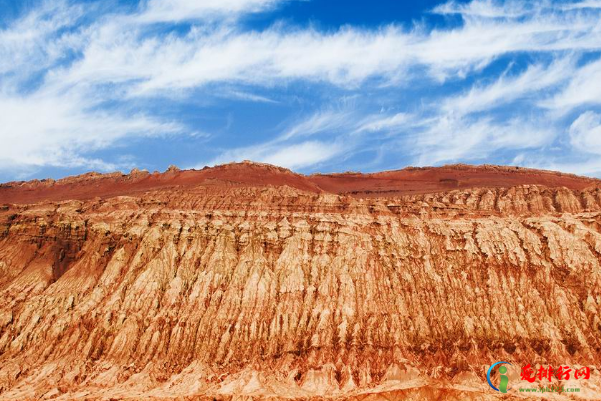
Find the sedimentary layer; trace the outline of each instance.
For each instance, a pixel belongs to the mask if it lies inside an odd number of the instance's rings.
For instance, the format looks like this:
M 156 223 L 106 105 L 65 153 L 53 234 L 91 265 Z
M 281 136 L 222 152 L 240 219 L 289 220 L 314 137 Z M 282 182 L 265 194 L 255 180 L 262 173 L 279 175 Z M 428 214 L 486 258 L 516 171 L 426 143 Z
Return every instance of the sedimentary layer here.
M 600 398 L 601 324 L 601 188 L 595 180 L 542 172 L 536 177 L 508 168 L 453 166 L 442 174 L 429 173 L 433 191 L 387 192 L 380 182 L 349 186 L 348 180 L 336 190 L 317 176 L 310 179 L 275 167 L 243 163 L 232 177 L 213 171 L 199 182 L 183 180 L 187 172 L 169 171 L 181 181 L 151 188 L 128 188 L 128 176 L 74 178 L 64 182 L 11 184 L 0 190 L 0 280 L 0 399 L 223 399 L 239 397 L 385 399 L 494 399 L 497 395 L 484 381 L 488 365 L 503 360 L 518 366 L 543 364 L 591 367 L 591 380 L 567 382 L 580 389 L 577 399 Z M 107 178 L 113 187 L 85 196 L 85 188 Z M 521 398 L 517 388 L 525 385 L 513 371 L 514 398 Z M 491 172 L 505 178 L 489 182 Z M 247 168 L 250 172 L 241 180 L 239 170 Z M 263 181 L 252 182 L 253 173 L 263 177 Z M 467 171 L 466 175 L 448 175 L 453 171 Z M 282 180 L 273 183 L 272 173 Z

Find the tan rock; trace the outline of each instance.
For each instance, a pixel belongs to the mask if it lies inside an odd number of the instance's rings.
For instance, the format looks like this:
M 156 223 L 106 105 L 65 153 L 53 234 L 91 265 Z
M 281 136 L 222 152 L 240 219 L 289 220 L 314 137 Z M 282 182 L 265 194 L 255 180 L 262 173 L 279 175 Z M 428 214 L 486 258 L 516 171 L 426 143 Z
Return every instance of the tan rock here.
M 179 185 L 168 185 L 168 178 L 131 175 L 126 192 L 121 176 L 100 177 L 93 175 L 45 184 L 25 183 L 0 189 L 13 203 L 0 209 L 0 399 L 74 399 L 84 397 L 96 399 L 207 399 L 237 396 L 263 398 L 355 397 L 427 399 L 490 399 L 491 395 L 484 379 L 486 367 L 500 359 L 516 364 L 586 365 L 594 367 L 590 381 L 579 383 L 589 398 L 597 392 L 601 357 L 601 195 L 593 180 L 542 172 L 516 171 L 493 167 L 452 166 L 440 171 L 458 184 L 420 182 L 431 191 L 415 194 L 374 192 L 372 180 L 400 179 L 392 173 L 301 176 L 277 167 L 244 163 L 202 170 L 203 180 L 195 182 L 198 172 L 170 171 Z M 101 197 L 72 197 L 76 186 L 90 181 L 111 183 Z M 503 182 L 527 182 L 518 186 L 479 185 L 502 173 Z M 429 170 L 402 170 L 400 177 L 423 177 Z M 464 187 L 461 173 L 481 180 L 477 187 Z M 52 192 L 52 188 L 68 184 L 69 192 Z M 36 193 L 38 204 L 26 204 L 30 193 Z M 66 194 L 76 200 L 56 200 Z M 156 178 L 156 187 L 143 187 Z M 240 168 L 250 173 L 240 179 Z

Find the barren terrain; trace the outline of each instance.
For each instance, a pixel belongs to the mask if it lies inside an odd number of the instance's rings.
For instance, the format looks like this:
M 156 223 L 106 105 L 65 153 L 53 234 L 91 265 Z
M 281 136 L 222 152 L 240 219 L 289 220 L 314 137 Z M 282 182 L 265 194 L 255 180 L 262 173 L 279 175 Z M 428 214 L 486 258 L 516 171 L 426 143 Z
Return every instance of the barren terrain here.
M 208 399 L 251 398 L 391 400 L 396 399 L 487 400 L 499 397 L 485 382 L 486 368 L 498 360 L 515 364 L 589 366 L 590 380 L 572 380 L 565 386 L 581 388 L 579 394 L 546 396 L 555 399 L 601 399 L 601 181 L 571 175 L 510 167 L 456 165 L 438 168 L 416 168 L 372 174 L 353 173 L 305 176 L 277 167 L 254 163 L 238 163 L 195 171 L 171 169 L 164 173 L 92 174 L 64 179 L 13 183 L 0 185 L 0 400 L 45 399 Z M 525 399 L 517 389 L 534 386 L 511 375 L 512 393 L 502 399 Z

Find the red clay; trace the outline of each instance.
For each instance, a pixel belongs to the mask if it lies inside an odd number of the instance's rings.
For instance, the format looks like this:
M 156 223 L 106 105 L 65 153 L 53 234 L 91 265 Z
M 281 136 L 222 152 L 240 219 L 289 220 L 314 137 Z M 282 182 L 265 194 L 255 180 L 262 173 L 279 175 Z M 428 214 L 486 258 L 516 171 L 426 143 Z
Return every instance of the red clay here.
M 285 185 L 306 191 L 345 194 L 357 197 L 386 197 L 413 194 L 435 193 L 449 190 L 479 187 L 510 187 L 518 185 L 540 185 L 553 188 L 564 187 L 575 190 L 601 185 L 600 180 L 555 172 L 512 167 L 455 165 L 440 167 L 413 168 L 369 174 L 356 173 L 301 175 L 286 169 L 261 163 L 243 162 L 196 170 L 184 170 L 171 169 L 163 173 L 152 173 L 134 171 L 130 174 L 115 173 L 105 174 L 91 173 L 59 180 L 37 180 L 26 182 L 14 182 L 0 185 L 0 204 L 10 203 L 21 204 L 44 201 L 79 200 L 129 195 L 167 187 L 218 186 L 281 186 Z
M 356 196 L 365 197 L 381 197 L 414 194 L 433 193 L 455 189 L 463 189 L 481 187 L 509 187 L 521 185 L 537 185 L 546 186 L 551 188 L 564 187 L 574 190 L 581 190 L 588 187 L 601 185 L 600 180 L 552 171 L 538 170 L 515 167 L 495 166 L 490 165 L 476 166 L 459 164 L 440 167 L 415 168 L 411 167 L 401 170 L 380 172 L 371 174 L 351 173 L 339 174 L 317 175 L 308 178 L 326 192 L 345 193 Z

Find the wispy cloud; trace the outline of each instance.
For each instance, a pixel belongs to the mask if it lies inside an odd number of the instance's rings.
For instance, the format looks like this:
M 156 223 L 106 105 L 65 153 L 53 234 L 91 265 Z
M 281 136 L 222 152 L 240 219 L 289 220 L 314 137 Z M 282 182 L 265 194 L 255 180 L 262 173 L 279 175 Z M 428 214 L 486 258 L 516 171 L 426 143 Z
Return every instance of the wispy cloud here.
M 268 163 L 292 169 L 299 169 L 320 164 L 344 153 L 345 147 L 341 144 L 336 142 L 314 141 L 306 141 L 293 144 L 271 143 L 249 147 L 240 148 L 227 151 L 222 154 L 209 164 L 214 165 L 238 161 L 251 160 Z
M 555 170 L 578 174 L 582 174 L 596 176 L 601 176 L 601 131 L 601 114 L 589 110 L 578 115 L 571 123 L 567 129 L 567 134 L 566 138 L 561 138 L 568 144 L 563 148 L 555 148 L 556 151 L 547 153 L 537 149 L 532 149 L 528 152 L 520 154 L 517 158 L 519 164 L 532 166 L 532 167 Z
M 567 74 L 569 81 L 569 85 L 560 91 L 549 101 L 542 103 L 548 107 L 567 112 L 574 108 L 587 104 L 601 104 L 601 59 L 596 60 L 588 63 L 574 71 L 573 74 Z
M 551 15 L 546 20 L 531 19 L 524 21 L 467 21 L 463 27 L 449 31 L 409 32 L 394 26 L 376 30 L 345 28 L 333 33 L 325 33 L 309 29 L 288 31 L 277 27 L 258 32 L 242 32 L 222 26 L 217 28 L 195 29 L 183 37 L 174 34 L 147 37 L 141 28 L 124 29 L 117 23 L 108 23 L 98 29 L 85 50 L 83 58 L 68 69 L 59 77 L 69 82 L 130 83 L 129 92 L 133 95 L 151 95 L 161 91 L 186 89 L 217 82 L 234 82 L 269 85 L 297 80 L 321 81 L 344 87 L 355 87 L 371 77 L 378 77 L 385 80 L 395 78 L 416 66 L 422 66 L 429 70 L 432 78 L 462 76 L 470 71 L 483 68 L 497 57 L 516 52 L 551 52 L 574 49 L 601 50 L 601 32 L 595 29 L 598 19 Z
M 601 9 L 598 1 L 564 2 L 531 2 L 475 0 L 468 3 L 450 2 L 439 5 L 431 12 L 461 21 L 447 26 L 396 24 L 357 27 L 351 25 L 329 30 L 272 20 L 265 28 L 242 23 L 245 16 L 284 8 L 290 0 L 148 0 L 127 11 L 85 6 L 77 1 L 46 0 L 0 30 L 0 138 L 7 144 L 0 152 L 0 170 L 50 166 L 84 166 L 94 159 L 97 166 L 116 167 L 112 162 L 98 159 L 96 151 L 111 149 L 132 138 L 186 136 L 205 129 L 190 122 L 210 112 L 198 107 L 190 120 L 164 111 L 165 100 L 187 104 L 204 95 L 223 100 L 222 111 L 234 107 L 226 101 L 234 99 L 270 107 L 288 108 L 277 133 L 269 126 L 247 146 L 215 144 L 214 162 L 254 158 L 296 168 L 307 168 L 349 159 L 377 140 L 380 154 L 390 144 L 390 153 L 404 151 L 407 164 L 430 164 L 463 160 L 483 160 L 504 152 L 515 154 L 570 142 L 570 152 L 585 152 L 576 142 L 594 147 L 595 120 L 601 94 Z M 338 97 L 357 96 L 356 104 L 338 109 L 331 105 Z M 392 148 L 410 142 L 415 146 Z M 582 134 L 585 125 L 592 134 Z M 244 136 L 260 130 L 245 130 Z M 592 114 L 582 114 L 587 106 Z
M 274 138 L 258 145 L 235 148 L 224 151 L 208 164 L 212 165 L 249 159 L 278 165 L 289 168 L 302 168 L 319 164 L 341 155 L 344 152 L 352 151 L 351 142 L 342 140 L 346 133 L 356 124 L 349 110 L 327 111 L 320 111 L 308 116 L 299 118 L 289 123 L 287 128 L 281 134 Z M 325 140 L 308 140 L 306 138 L 317 135 L 328 138 Z
M 115 164 L 103 162 L 87 156 L 95 151 L 110 147 L 122 139 L 133 136 L 152 136 L 181 133 L 184 129 L 180 124 L 164 122 L 144 115 L 124 115 L 117 113 L 98 110 L 89 110 L 84 107 L 91 104 L 85 99 L 79 97 L 76 92 L 59 96 L 39 94 L 22 98 L 0 95 L 0 126 L 2 130 L 2 145 L 0 149 L 0 168 L 18 167 L 20 169 L 44 166 L 73 167 L 92 165 L 103 170 L 115 168 Z
M 145 23 L 168 22 L 175 22 L 199 19 L 204 20 L 218 18 L 237 16 L 243 14 L 260 12 L 275 6 L 284 0 L 205 0 L 201 1 L 195 0 L 147 0 L 143 2 L 141 13 L 137 17 L 139 21 Z
M 473 1 L 466 3 L 460 3 L 453 1 L 447 2 L 435 7 L 433 12 L 439 14 L 458 14 L 465 17 L 494 18 L 516 18 L 525 16 L 533 12 L 532 5 L 527 2 L 509 1 L 499 1 L 485 0 L 483 1 Z M 543 4 L 539 3 L 539 7 Z
M 390 134 L 394 134 L 398 132 L 398 130 L 411 126 L 412 120 L 414 117 L 407 113 L 402 112 L 402 113 L 391 114 L 387 113 L 367 116 L 361 121 L 359 121 L 355 124 L 356 128 L 353 132 L 353 134 L 360 134 L 367 133 L 382 132 Z
M 561 5 L 561 9 L 566 10 L 575 10 L 592 9 L 601 8 L 601 1 L 597 0 L 585 0 L 587 1 L 583 1 L 565 4 L 566 5 Z
M 268 97 L 248 92 L 241 90 L 227 90 L 227 89 L 217 95 L 222 97 L 240 100 L 244 101 L 264 103 L 277 103 L 279 102 Z
M 447 97 L 443 104 L 443 109 L 447 112 L 455 112 L 461 114 L 467 114 L 486 110 L 504 105 L 525 97 L 529 97 L 534 100 L 540 99 L 539 91 L 555 87 L 568 80 L 574 70 L 574 61 L 569 57 L 563 57 L 548 65 L 535 64 L 530 66 L 524 71 L 515 76 L 502 75 L 492 84 L 481 86 L 477 84 L 471 87 L 467 93 L 460 95 Z
M 505 122 L 494 121 L 489 118 L 468 119 L 443 116 L 429 122 L 425 130 L 419 132 L 416 138 L 412 138 L 412 142 L 416 144 L 413 151 L 419 155 L 417 160 L 419 165 L 434 165 L 444 162 L 471 161 L 481 161 L 500 151 L 509 150 L 536 149 L 551 143 L 555 137 L 555 133 L 552 127 L 520 119 L 515 119 Z
M 301 119 L 293 124 L 280 136 L 276 139 L 276 143 L 298 137 L 309 136 L 322 133 L 330 133 L 337 132 L 343 128 L 348 128 L 352 117 L 351 112 L 343 110 L 337 111 L 327 110 L 329 111 L 320 111 L 304 119 Z
M 347 106 L 337 110 L 322 110 L 310 115 L 298 118 L 288 124 L 281 135 L 259 145 L 232 149 L 223 152 L 209 164 L 217 164 L 254 158 L 259 161 L 271 163 L 291 168 L 303 168 L 329 162 L 334 158 L 349 157 L 353 154 L 362 150 L 356 145 L 363 143 L 366 136 L 378 135 L 382 137 L 393 136 L 404 127 L 410 127 L 411 116 L 404 113 L 380 113 L 364 115 L 355 108 Z M 308 139 L 308 137 L 314 137 L 325 138 L 320 140 Z
M 78 46 L 72 40 L 72 35 L 68 33 L 58 34 L 61 30 L 74 26 L 84 13 L 82 6 L 68 5 L 65 1 L 49 2 L 42 2 L 41 7 L 33 9 L 23 17 L 10 23 L 8 27 L 0 31 L 0 77 L 5 74 L 13 74 L 13 78 L 27 78 L 28 74 L 49 68 L 55 65 L 57 61 L 67 56 L 68 52 Z
M 583 113 L 571 124 L 569 131 L 571 143 L 573 147 L 582 152 L 591 153 L 601 155 L 601 115 L 591 111 Z

